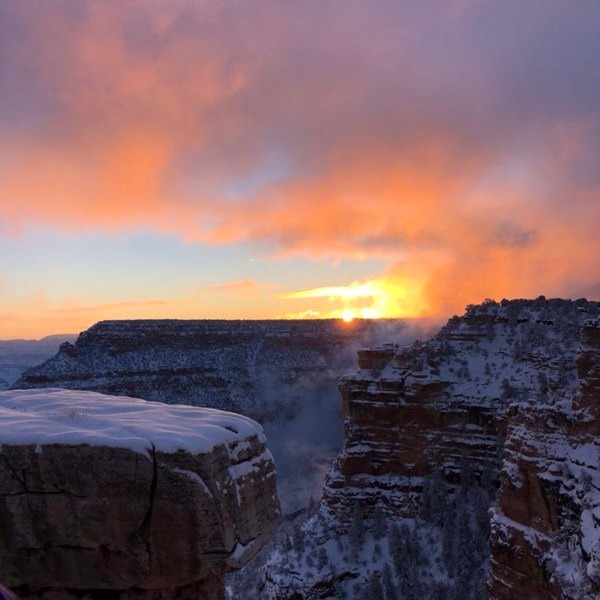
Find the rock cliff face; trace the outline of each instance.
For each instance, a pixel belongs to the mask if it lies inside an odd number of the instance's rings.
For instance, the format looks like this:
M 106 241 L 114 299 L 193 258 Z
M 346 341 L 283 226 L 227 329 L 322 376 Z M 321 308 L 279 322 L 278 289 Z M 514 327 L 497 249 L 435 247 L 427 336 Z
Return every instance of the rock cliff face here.
M 593 321 L 586 324 L 582 331 L 581 348 L 577 365 L 578 384 L 575 395 L 566 395 L 553 405 L 528 406 L 512 405 L 508 415 L 508 432 L 505 445 L 499 500 L 492 513 L 492 552 L 490 586 L 491 597 L 501 600 L 523 597 L 584 599 L 600 597 L 600 322 Z
M 390 345 L 359 353 L 360 370 L 340 382 L 346 431 L 344 446 L 325 483 L 320 511 L 295 534 L 315 545 L 311 552 L 322 558 L 320 568 L 313 568 L 307 551 L 297 551 L 284 567 L 275 553 L 268 568 L 265 584 L 270 598 L 307 597 L 325 588 L 329 598 L 364 592 L 375 594 L 388 568 L 389 589 L 403 590 L 404 597 L 482 598 L 490 564 L 489 590 L 492 598 L 587 598 L 599 596 L 600 482 L 598 478 L 600 427 L 598 302 L 538 299 L 486 303 L 469 307 L 463 317 L 453 317 L 432 340 L 406 349 Z M 368 519 L 367 532 L 374 530 L 382 512 L 414 538 L 400 561 L 393 526 L 383 538 L 364 533 L 357 551 L 356 522 Z M 473 542 L 471 531 L 486 537 L 474 563 L 458 565 L 461 549 Z M 491 562 L 487 541 L 486 508 L 493 496 L 494 482 L 500 487 L 498 500 L 492 509 Z M 408 574 L 401 563 L 415 560 L 406 554 L 422 557 Z M 328 542 L 333 537 L 345 540 L 334 550 Z
M 24 373 L 13 387 L 17 389 L 48 387 L 89 390 L 173 403 L 209 406 L 242 413 L 262 420 L 294 413 L 295 405 L 302 402 L 299 383 L 314 377 L 336 379 L 345 368 L 354 364 L 356 347 L 376 341 L 391 328 L 396 334 L 404 326 L 398 321 L 355 321 L 349 325 L 337 320 L 277 321 L 217 321 L 140 320 L 136 321 L 106 321 L 98 323 L 80 335 L 75 344 L 64 343 L 58 354 L 43 364 Z M 278 389 L 282 397 L 273 398 L 273 388 Z
M 486 304 L 468 309 L 462 318 L 455 317 L 430 341 L 406 349 L 390 347 L 364 351 L 359 354 L 360 372 L 341 381 L 343 413 L 346 417 L 344 448 L 323 492 L 325 504 L 336 506 L 359 500 L 371 505 L 370 497 L 383 501 L 398 513 L 407 516 L 415 515 L 424 476 L 431 473 L 433 465 L 441 467 L 450 480 L 458 478 L 461 463 L 470 463 L 478 471 L 499 471 L 509 405 L 516 402 L 536 406 L 573 397 L 578 387 L 577 360 L 580 350 L 580 328 L 589 317 L 599 311 L 596 303 L 537 300 Z
M 223 573 L 241 567 L 258 551 L 276 529 L 280 512 L 276 493 L 274 465 L 260 426 L 247 418 L 220 411 L 182 406 L 171 406 L 92 393 L 53 390 L 0 392 L 0 531 L 0 579 L 24 598 L 79 598 L 85 596 L 120 599 L 223 598 Z
M 8 389 L 20 376 L 25 370 L 39 364 L 54 355 L 57 351 L 61 343 L 75 341 L 77 335 L 55 335 L 36 340 L 0 340 L 0 389 Z

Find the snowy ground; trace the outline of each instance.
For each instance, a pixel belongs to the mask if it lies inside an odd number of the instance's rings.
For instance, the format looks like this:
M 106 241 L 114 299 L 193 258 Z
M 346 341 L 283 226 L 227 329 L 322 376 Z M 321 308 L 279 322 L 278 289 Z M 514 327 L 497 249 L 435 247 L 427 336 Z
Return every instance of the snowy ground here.
M 256 598 L 275 600 L 294 597 L 313 598 L 326 597 L 339 599 L 374 600 L 421 600 L 425 598 L 445 600 L 479 600 L 486 597 L 485 588 L 487 574 L 489 525 L 487 513 L 495 491 L 490 480 L 477 485 L 470 475 L 465 475 L 462 487 L 448 487 L 441 477 L 434 475 L 429 479 L 419 516 L 413 519 L 395 518 L 378 509 L 371 518 L 364 518 L 359 505 L 355 505 L 351 519 L 342 523 L 322 506 L 314 508 L 292 520 L 284 521 L 275 539 L 243 570 L 228 578 L 227 597 L 232 600 L 250 600 Z
M 114 397 L 93 392 L 53 389 L 0 391 L 0 444 L 25 445 L 72 444 L 84 444 L 124 448 L 146 455 L 151 448 L 168 454 L 181 450 L 195 454 L 211 452 L 215 445 L 242 442 L 250 436 L 257 435 L 264 443 L 265 437 L 261 426 L 247 417 L 214 409 L 165 404 L 124 397 Z

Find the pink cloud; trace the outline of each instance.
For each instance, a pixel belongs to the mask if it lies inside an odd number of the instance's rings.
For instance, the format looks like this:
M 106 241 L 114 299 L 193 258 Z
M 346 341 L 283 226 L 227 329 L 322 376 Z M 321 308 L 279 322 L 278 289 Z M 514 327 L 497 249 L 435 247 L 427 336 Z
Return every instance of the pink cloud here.
M 386 259 L 389 269 L 376 277 L 402 281 L 421 290 L 420 302 L 429 312 L 452 310 L 486 296 L 570 293 L 596 282 L 600 193 L 598 94 L 594 70 L 598 14 L 538 1 L 493 3 L 460 0 L 414 4 L 357 1 L 324 3 L 302 2 L 115 2 L 23 0 L 1 19 L 7 28 L 1 80 L 11 83 L 5 104 L 0 107 L 0 203 L 4 219 L 16 229 L 30 223 L 64 230 L 151 229 L 218 244 L 245 243 L 279 256 L 302 255 L 334 261 L 345 257 Z M 211 288 L 222 293 L 256 295 L 267 289 L 246 279 Z M 273 155 L 282 170 L 272 174 Z
M 203 286 L 203 289 L 229 294 L 242 298 L 257 298 L 268 292 L 272 292 L 278 286 L 274 284 L 264 283 L 257 282 L 251 279 L 244 279 L 220 284 Z

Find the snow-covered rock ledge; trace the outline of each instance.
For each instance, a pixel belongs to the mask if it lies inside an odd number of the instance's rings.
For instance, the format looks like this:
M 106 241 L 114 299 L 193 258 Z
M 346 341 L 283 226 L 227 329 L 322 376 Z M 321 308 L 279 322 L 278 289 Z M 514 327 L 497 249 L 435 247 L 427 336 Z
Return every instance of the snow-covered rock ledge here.
M 280 516 L 274 466 L 261 426 L 244 416 L 211 409 L 163 404 L 88 392 L 46 389 L 0 392 L 0 580 L 18 590 L 22 598 L 57 594 L 62 598 L 80 596 L 83 589 L 116 598 L 221 598 L 223 573 L 245 564 L 272 535 Z

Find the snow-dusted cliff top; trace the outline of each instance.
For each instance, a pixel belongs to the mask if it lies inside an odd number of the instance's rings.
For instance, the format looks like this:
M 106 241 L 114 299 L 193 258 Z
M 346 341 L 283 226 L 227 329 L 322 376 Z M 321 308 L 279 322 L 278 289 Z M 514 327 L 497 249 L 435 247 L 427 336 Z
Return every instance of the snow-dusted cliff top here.
M 182 449 L 192 454 L 210 453 L 215 446 L 222 444 L 232 445 L 255 435 L 263 444 L 265 440 L 261 426 L 247 417 L 214 409 L 179 405 L 169 405 L 126 397 L 116 397 L 93 392 L 56 389 L 20 390 L 0 392 L 0 452 L 2 444 L 18 445 L 83 444 L 131 449 L 136 452 L 146 454 L 152 449 L 170 454 Z

